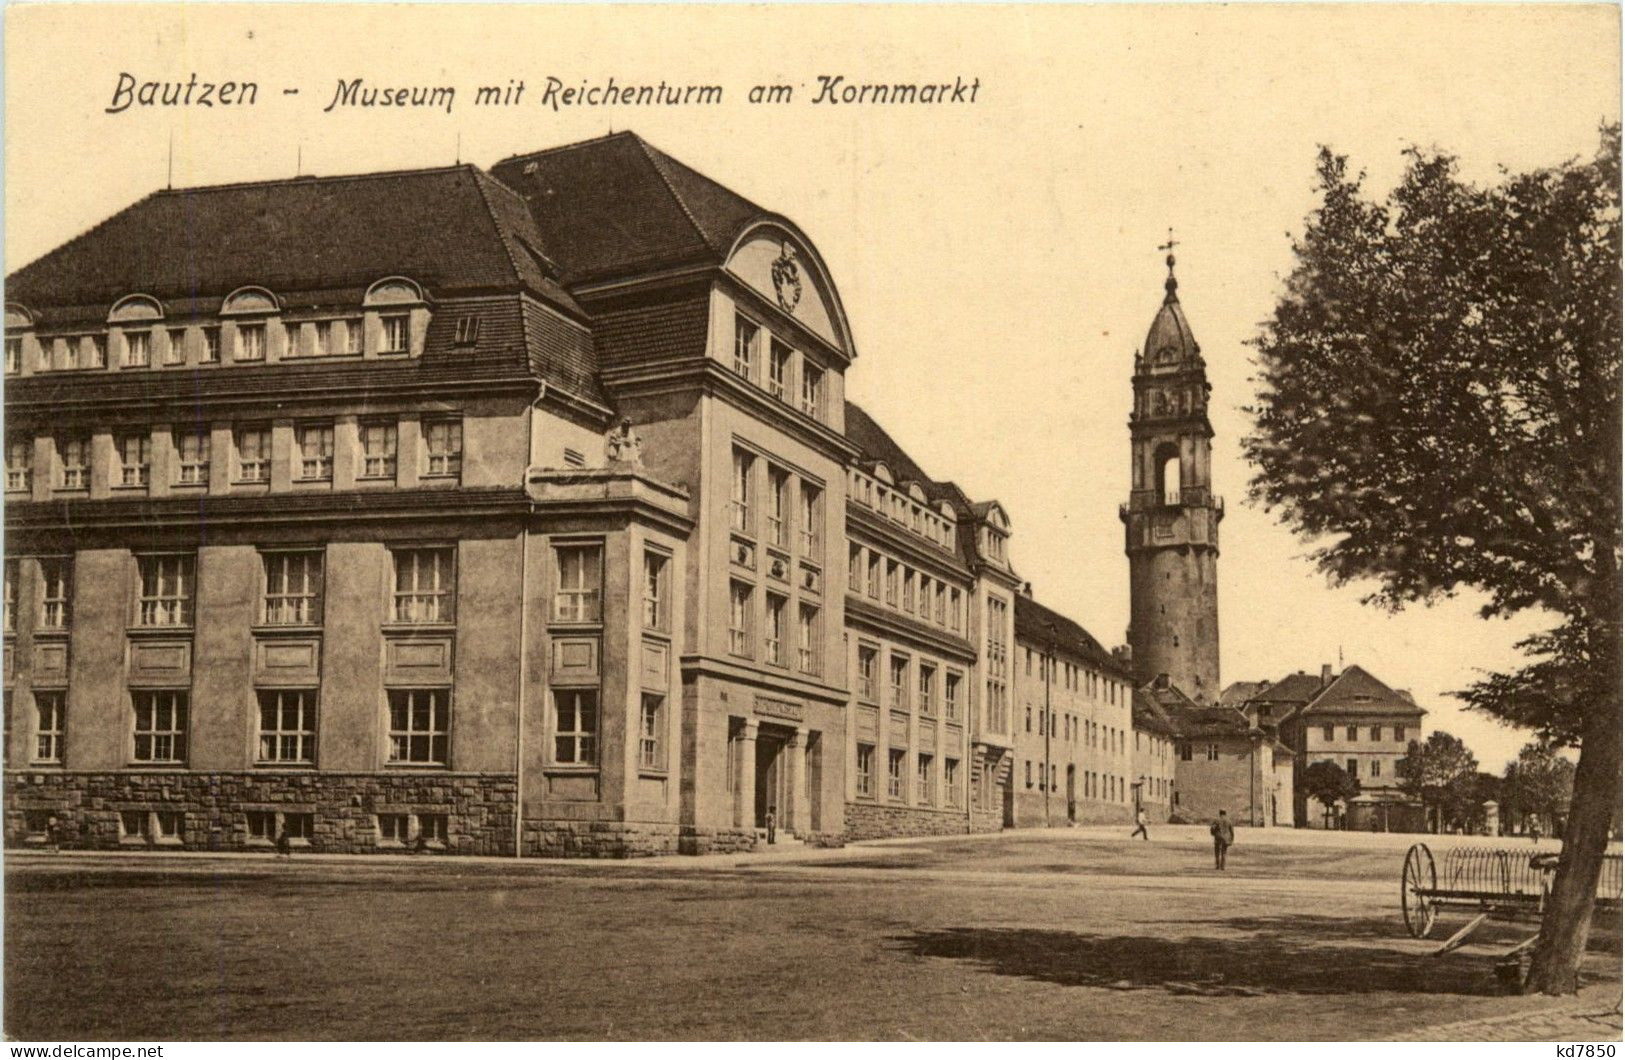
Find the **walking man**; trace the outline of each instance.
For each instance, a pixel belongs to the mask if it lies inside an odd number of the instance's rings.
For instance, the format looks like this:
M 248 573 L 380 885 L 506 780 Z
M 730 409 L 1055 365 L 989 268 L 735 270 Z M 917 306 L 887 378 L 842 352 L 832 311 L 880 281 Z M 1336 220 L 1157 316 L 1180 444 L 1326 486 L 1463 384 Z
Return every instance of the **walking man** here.
M 1226 866 L 1226 858 L 1228 847 L 1234 843 L 1234 830 L 1226 815 L 1226 811 L 1220 809 L 1218 818 L 1209 829 L 1214 841 L 1214 853 L 1216 870 L 1224 870 Z
M 1137 811 L 1136 818 L 1136 828 L 1131 834 L 1130 838 L 1134 838 L 1137 834 L 1145 841 L 1149 840 L 1147 828 L 1147 816 L 1143 808 Z

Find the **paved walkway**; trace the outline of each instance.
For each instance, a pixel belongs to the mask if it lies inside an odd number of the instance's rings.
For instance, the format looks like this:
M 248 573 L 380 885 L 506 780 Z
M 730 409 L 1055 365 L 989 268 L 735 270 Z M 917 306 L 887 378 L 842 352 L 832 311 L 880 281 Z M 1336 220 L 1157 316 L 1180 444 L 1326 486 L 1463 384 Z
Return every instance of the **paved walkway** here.
M 1596 987 L 1582 990 L 1577 999 L 1554 999 L 1549 1006 L 1510 1014 L 1424 1027 L 1386 1040 L 1427 1042 L 1434 1041 L 1467 1042 L 1473 1041 L 1570 1042 L 1617 1042 L 1622 1040 L 1621 997 L 1610 988 Z

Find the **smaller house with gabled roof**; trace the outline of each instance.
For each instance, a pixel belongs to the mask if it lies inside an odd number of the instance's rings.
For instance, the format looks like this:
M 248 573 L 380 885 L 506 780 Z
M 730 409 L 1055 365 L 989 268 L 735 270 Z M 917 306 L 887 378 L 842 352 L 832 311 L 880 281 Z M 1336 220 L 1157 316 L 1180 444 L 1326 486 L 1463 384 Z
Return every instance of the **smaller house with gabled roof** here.
M 1293 757 L 1291 749 L 1280 742 L 1273 728 L 1260 727 L 1246 711 L 1232 704 L 1197 702 L 1164 675 L 1136 690 L 1136 718 L 1157 719 L 1174 731 L 1175 777 L 1169 813 L 1172 820 L 1207 822 L 1224 810 L 1234 823 L 1258 826 L 1279 826 L 1292 824 L 1293 790 Z
M 1300 827 L 1345 827 L 1355 830 L 1406 831 L 1422 828 L 1421 806 L 1399 789 L 1397 768 L 1410 742 L 1419 738 L 1425 713 L 1407 690 L 1396 690 L 1356 664 L 1337 673 L 1325 664 L 1318 675 L 1299 671 L 1272 682 L 1239 682 L 1227 687 L 1220 701 L 1244 713 L 1254 725 L 1272 728 L 1292 751 L 1297 777 L 1312 763 L 1332 760 L 1360 782 L 1361 794 L 1342 811 L 1342 821 L 1297 787 L 1293 818 Z

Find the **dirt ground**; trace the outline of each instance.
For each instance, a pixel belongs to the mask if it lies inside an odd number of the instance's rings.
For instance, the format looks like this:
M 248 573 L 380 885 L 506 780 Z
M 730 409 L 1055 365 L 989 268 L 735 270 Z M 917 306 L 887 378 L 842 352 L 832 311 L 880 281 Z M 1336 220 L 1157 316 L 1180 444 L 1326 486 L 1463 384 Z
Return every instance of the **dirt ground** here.
M 1438 959 L 1427 955 L 1464 917 L 1445 918 L 1432 941 L 1411 941 L 1397 915 L 1399 846 L 1355 836 L 1307 841 L 1244 832 L 1228 873 L 1216 874 L 1200 835 L 1168 830 L 1148 845 L 1099 829 L 856 846 L 842 851 L 620 863 L 514 863 L 491 859 L 28 855 L 7 857 L 4 1031 L 12 1039 L 871 1039 L 1338 1040 L 1426 1035 L 1428 1028 L 1484 1019 L 1513 1041 L 1561 1002 L 1496 995 L 1493 955 L 1534 930 L 1529 923 L 1492 924 L 1464 949 Z M 1596 937 L 1584 998 L 1609 1010 L 1620 996 L 1618 925 Z M 1595 1038 L 1619 1038 L 1618 1014 Z

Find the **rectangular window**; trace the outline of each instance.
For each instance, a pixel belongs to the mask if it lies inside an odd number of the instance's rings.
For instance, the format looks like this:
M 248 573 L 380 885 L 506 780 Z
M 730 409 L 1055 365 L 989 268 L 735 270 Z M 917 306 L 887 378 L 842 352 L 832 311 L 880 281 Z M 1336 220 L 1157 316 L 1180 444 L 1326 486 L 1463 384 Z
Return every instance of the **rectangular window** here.
M 317 321 L 314 326 L 314 337 L 312 349 L 312 356 L 320 357 L 329 356 L 336 352 L 334 341 L 334 321 Z
M 246 362 L 257 362 L 265 360 L 266 340 L 266 326 L 262 323 L 255 324 L 238 324 L 236 331 L 236 346 L 234 360 Z
M 331 424 L 304 424 L 296 428 L 296 438 L 300 456 L 300 480 L 305 481 L 331 481 L 333 472 L 334 428 Z
M 316 690 L 262 690 L 258 692 L 260 716 L 258 761 L 264 763 L 292 763 L 311 764 L 315 761 L 316 721 Z
M 935 713 L 936 668 L 922 663 L 919 669 L 918 694 L 918 708 L 921 715 L 929 716 Z
M 72 557 L 46 557 L 39 561 L 42 583 L 41 589 L 40 628 L 46 630 L 64 630 L 70 627 L 70 614 Z
M 409 342 L 409 317 L 405 314 L 388 314 L 380 317 L 383 343 L 380 352 L 384 354 L 403 354 L 408 352 Z
M 146 486 L 150 482 L 151 437 L 146 434 L 125 434 L 117 438 L 117 449 L 120 462 L 120 485 L 133 487 Z
M 881 597 L 882 563 L 880 556 L 871 551 L 868 555 L 866 581 L 866 590 L 869 597 L 877 600 Z
M 856 793 L 859 797 L 872 798 L 874 794 L 874 755 L 875 749 L 872 745 L 860 743 L 857 745 L 856 764 Z
M 392 480 L 396 477 L 397 463 L 398 429 L 394 422 L 374 422 L 360 424 L 359 439 L 362 452 L 361 478 L 373 480 Z
M 640 767 L 650 770 L 660 770 L 665 768 L 665 744 L 664 697 L 656 693 L 644 692 L 641 700 L 639 753 Z
M 401 813 L 377 814 L 378 834 L 380 844 L 405 846 L 410 840 L 410 815 Z
M 801 408 L 804 413 L 815 418 L 821 418 L 823 404 L 823 388 L 824 374 L 822 370 L 803 359 L 802 371 Z
M 427 477 L 454 477 L 460 474 L 463 449 L 463 435 L 461 420 L 436 420 L 423 423 L 423 435 L 426 443 L 428 456 Z
M 767 522 L 767 538 L 769 543 L 784 548 L 788 548 L 788 520 L 790 477 L 788 473 L 769 464 L 768 471 Z
M 166 366 L 174 366 L 183 364 L 185 360 L 185 329 L 175 328 L 167 331 L 165 348 L 163 361 Z
M 736 581 L 730 581 L 729 650 L 731 654 L 749 658 L 751 639 L 752 586 Z
M 1380 725 L 1372 725 L 1370 728 L 1370 738 L 1372 742 L 1379 742 L 1382 738 L 1382 729 Z
M 58 441 L 58 450 L 62 467 L 60 484 L 62 489 L 80 490 L 88 488 L 91 453 L 91 441 L 89 437 L 80 435 L 63 438 Z
M 736 317 L 736 324 L 734 358 L 734 372 L 747 379 L 753 378 L 756 353 L 759 342 L 760 329 L 756 324 L 743 317 Z
M 904 750 L 890 749 L 888 753 L 888 798 L 901 801 L 904 796 L 904 768 L 905 754 Z
M 398 764 L 446 765 L 448 761 L 449 707 L 450 692 L 446 689 L 391 689 L 389 693 L 390 731 L 389 763 Z
M 961 721 L 960 708 L 960 690 L 961 678 L 959 674 L 952 672 L 945 674 L 944 683 L 944 712 L 946 720 L 950 722 L 957 722 Z
M 554 716 L 554 762 L 561 764 L 596 765 L 597 693 L 596 689 L 555 689 L 553 693 L 555 711 Z
M 416 842 L 429 847 L 443 847 L 447 845 L 449 833 L 447 814 L 420 813 L 415 815 L 417 830 Z
M 174 446 L 177 456 L 177 483 L 185 485 L 207 485 L 210 474 L 210 434 L 205 431 L 175 433 Z
M 1406 740 L 1406 727 L 1402 725 L 1396 725 L 1394 728 L 1394 738 L 1396 741 L 1403 742 Z
M 134 760 L 143 763 L 184 763 L 187 751 L 188 691 L 140 691 L 132 693 L 134 712 Z
M 1187 742 L 1181 742 L 1179 745 L 1179 758 L 1183 761 L 1191 761 L 1193 758 L 1193 750 L 1191 744 Z
M 124 357 L 122 363 L 123 367 L 148 367 L 151 362 L 151 333 L 147 331 L 127 331 L 123 333 L 124 343 Z
M 1349 742 L 1357 742 L 1358 738 L 1358 727 L 1355 725 L 1348 725 L 1346 728 L 1346 737 Z
M 935 586 L 935 620 L 938 625 L 946 625 L 947 621 L 946 612 L 946 587 L 939 581 Z
M 895 608 L 898 604 L 901 580 L 900 565 L 895 561 L 888 559 L 886 563 L 886 603 Z
M 283 359 L 295 359 L 307 355 L 307 351 L 302 348 L 303 330 L 303 324 L 298 322 L 282 321 L 282 327 L 284 338 Z
M 36 711 L 36 741 L 33 759 L 36 763 L 60 763 L 62 759 L 62 748 L 65 714 L 65 691 L 36 691 L 33 695 Z
M 863 552 L 862 547 L 854 544 L 849 546 L 849 590 L 855 593 L 859 591 L 863 572 Z
M 292 843 L 308 845 L 314 837 L 314 813 L 282 813 L 281 818 L 281 835 Z
M 919 805 L 930 806 L 935 804 L 934 775 L 934 757 L 927 754 L 918 754 L 916 762 L 916 777 L 917 781 L 916 798 Z
M 668 630 L 668 580 L 669 556 L 645 548 L 643 563 L 643 618 L 645 627 L 654 630 Z
M 868 702 L 878 702 L 878 653 L 876 649 L 860 645 L 858 652 L 858 690 L 859 698 Z
M 29 438 L 12 438 L 7 441 L 6 450 L 6 491 L 25 491 L 30 489 L 32 485 L 33 440 Z
M 890 659 L 890 707 L 899 710 L 908 710 L 908 681 L 909 661 L 907 657 L 893 655 Z
M 784 609 L 787 602 L 784 598 L 772 593 L 767 593 L 765 597 L 764 618 L 764 661 L 778 665 L 784 665 Z
M 1334 741 L 1334 726 L 1329 724 L 1323 726 L 1323 740 L 1328 743 Z
M 1346 759 L 1346 771 L 1347 775 L 1357 779 L 1358 775 L 1358 760 L 1353 757 Z
M 731 503 L 732 507 L 732 526 L 735 530 L 749 533 L 751 529 L 752 482 L 755 459 L 751 454 L 735 448 L 732 455 L 733 466 Z
M 480 318 L 472 315 L 466 315 L 457 318 L 454 334 L 454 345 L 461 347 L 470 347 L 476 345 L 480 329 Z
M 554 548 L 558 582 L 554 598 L 554 620 L 561 622 L 601 622 L 602 547 L 595 543 L 583 544 L 561 544 Z
M 22 338 L 6 337 L 5 342 L 5 373 L 12 374 L 19 372 L 21 364 L 23 342 Z
M 770 343 L 770 358 L 768 366 L 768 388 L 773 395 L 781 400 L 787 400 L 792 361 L 792 348 L 775 338 Z
M 105 338 L 101 335 L 91 335 L 86 337 L 84 353 L 85 367 L 98 369 L 106 367 L 107 362 Z
M 1207 746 L 1207 757 L 1209 761 L 1217 761 L 1219 758 L 1218 744 L 1210 742 Z
M 246 811 L 245 815 L 249 842 L 260 844 L 273 844 L 278 836 L 277 814 L 273 811 Z
M 959 589 L 951 589 L 950 594 L 949 625 L 953 631 L 959 632 L 961 628 L 961 594 Z
M 802 481 L 800 495 L 801 502 L 799 530 L 802 555 L 808 558 L 818 559 L 821 553 L 821 522 L 822 506 L 821 501 L 822 491 L 818 488 Z
M 138 625 L 145 627 L 189 626 L 192 621 L 194 580 L 194 557 L 189 555 L 139 556 L 140 592 Z
M 13 632 L 17 628 L 18 608 L 19 560 L 9 559 L 4 561 L 4 631 L 8 633 Z M 9 711 L 4 711 L 5 718 L 9 724 Z
M 234 436 L 237 453 L 237 477 L 240 482 L 268 482 L 270 477 L 270 466 L 272 446 L 272 433 L 268 427 L 245 427 L 238 430 Z
M 957 807 L 961 805 L 959 781 L 959 761 L 952 758 L 944 758 L 943 783 L 945 802 L 949 807 Z
M 202 363 L 218 363 L 221 358 L 221 329 L 217 326 L 206 326 L 201 329 L 203 344 L 200 359 Z
M 261 620 L 267 625 L 319 625 L 322 619 L 323 557 L 321 552 L 273 552 L 262 555 L 265 585 Z
M 798 668 L 805 674 L 818 674 L 819 668 L 818 609 L 802 603 L 798 610 Z
M 1024 776 L 1025 786 L 1029 788 L 1033 787 L 1033 779 L 1032 766 L 1033 764 L 1031 760 L 1024 760 Z
M 455 574 L 453 549 L 445 547 L 401 549 L 393 552 L 395 579 L 393 615 L 394 621 L 405 623 L 449 623 L 454 621 Z
M 1381 776 L 1381 766 L 1382 764 L 1380 759 L 1373 759 L 1370 763 L 1370 777 L 1377 778 Z
M 362 318 L 352 318 L 338 323 L 343 325 L 343 336 L 344 344 L 341 352 L 348 355 L 359 355 L 363 352 L 364 322 Z

